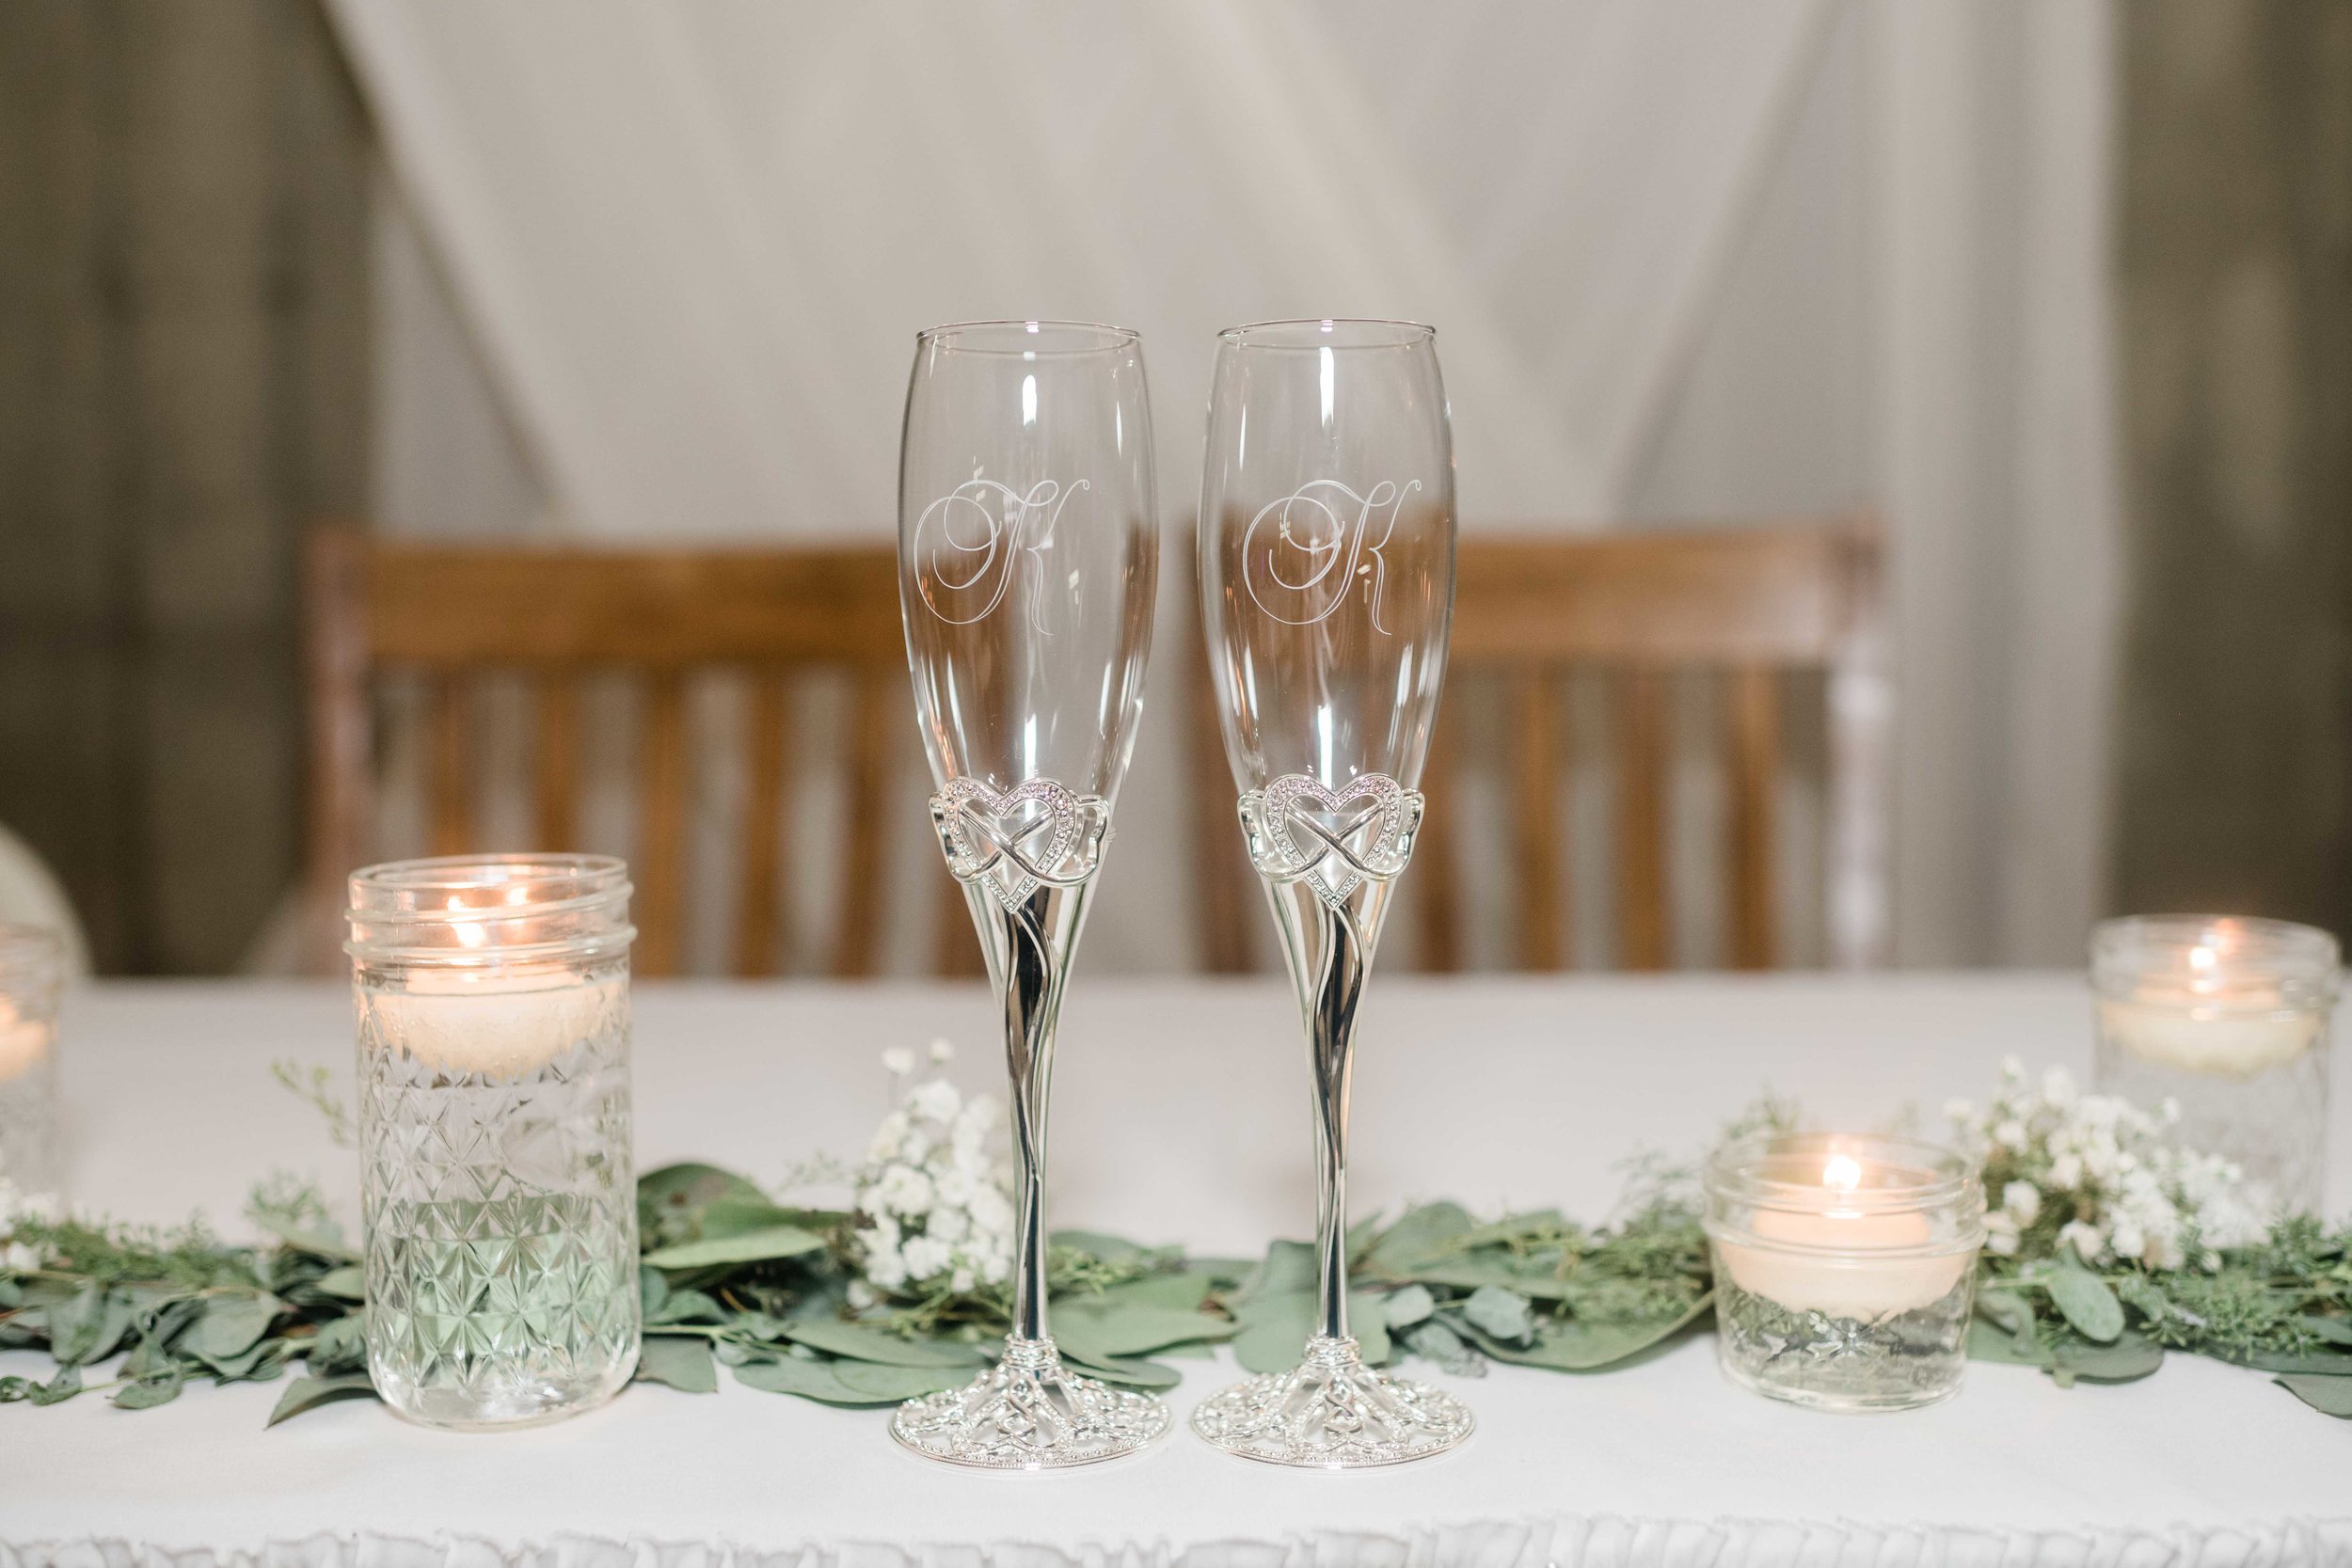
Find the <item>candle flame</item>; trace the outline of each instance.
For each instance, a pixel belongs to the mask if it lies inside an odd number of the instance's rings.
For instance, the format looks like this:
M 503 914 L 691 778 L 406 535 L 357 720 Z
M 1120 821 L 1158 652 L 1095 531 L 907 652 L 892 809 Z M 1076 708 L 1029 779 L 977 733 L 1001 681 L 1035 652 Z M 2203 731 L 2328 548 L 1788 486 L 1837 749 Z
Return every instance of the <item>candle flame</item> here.
M 453 931 L 460 944 L 469 947 L 480 947 L 487 941 L 487 932 L 479 922 L 461 921 L 453 923 Z M 469 906 L 459 895 L 452 895 L 447 900 L 446 908 L 453 913 L 469 910 Z
M 1824 1186 L 1839 1192 L 1852 1192 L 1861 1184 L 1862 1171 L 1858 1162 L 1847 1154 L 1833 1154 L 1823 1165 L 1822 1181 Z

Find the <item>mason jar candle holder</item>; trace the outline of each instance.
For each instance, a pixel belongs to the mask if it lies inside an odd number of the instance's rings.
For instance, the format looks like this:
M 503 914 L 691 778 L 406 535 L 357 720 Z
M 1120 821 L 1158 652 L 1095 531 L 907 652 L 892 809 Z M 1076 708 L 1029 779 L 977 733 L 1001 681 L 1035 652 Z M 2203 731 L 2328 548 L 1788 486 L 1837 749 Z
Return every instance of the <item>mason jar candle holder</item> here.
M 2315 1212 L 2322 1201 L 2331 1017 L 2342 962 L 2336 939 L 2322 929 L 2279 921 L 2202 914 L 2118 918 L 2096 927 L 2091 946 L 2091 978 L 2097 1024 L 2093 1080 L 2098 1090 L 2153 1109 L 2170 1100 L 2179 1110 L 2168 1134 L 2181 1146 L 2229 1158 L 2277 1206 Z
M 61 1196 L 62 1173 L 57 1128 L 56 1020 L 63 984 L 64 948 L 58 932 L 43 927 L 0 924 L 0 1226 L 19 1206 L 53 1212 Z
M 578 1413 L 610 1399 L 632 1375 L 639 1351 L 638 1246 L 631 1142 L 628 880 L 622 861 L 601 857 L 437 858 L 368 867 L 351 877 L 348 951 L 354 966 L 369 1368 L 378 1394 L 399 1414 L 433 1426 L 471 1429 L 528 1426 Z
M 1933 1404 L 1954 1394 L 1962 1378 L 1985 1208 L 1973 1164 L 1956 1153 L 1913 1140 L 1787 1132 L 1734 1142 L 1717 1152 L 1705 1171 L 1706 1227 L 1712 1249 L 1720 1365 L 1732 1380 L 1775 1400 L 1836 1412 L 1894 1411 Z

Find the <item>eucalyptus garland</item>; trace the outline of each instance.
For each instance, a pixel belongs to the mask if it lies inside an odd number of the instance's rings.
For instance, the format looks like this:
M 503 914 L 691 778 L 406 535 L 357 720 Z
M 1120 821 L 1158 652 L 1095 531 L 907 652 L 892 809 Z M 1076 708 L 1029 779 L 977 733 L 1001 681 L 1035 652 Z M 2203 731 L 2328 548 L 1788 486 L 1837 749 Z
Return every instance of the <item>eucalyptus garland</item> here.
M 2042 1368 L 2062 1385 L 2122 1381 L 2154 1372 L 2169 1350 L 2203 1354 L 2265 1370 L 2315 1409 L 2352 1418 L 2352 1227 L 2330 1230 L 2305 1215 L 2246 1229 L 2228 1166 L 2160 1151 L 2161 1118 L 2075 1092 L 2058 1076 L 2029 1092 L 2015 1068 L 1987 1108 L 1954 1107 L 1962 1136 L 1976 1144 L 1997 1208 L 1979 1282 L 1971 1355 Z M 909 1085 L 859 1169 L 817 1168 L 852 1186 L 850 1208 L 796 1207 L 721 1166 L 687 1163 L 648 1172 L 638 1183 L 644 1338 L 638 1378 L 691 1393 L 716 1392 L 723 1369 L 744 1386 L 844 1406 L 882 1406 L 965 1382 L 994 1356 L 1009 1321 L 1009 1291 L 992 1227 L 997 1173 L 952 1133 L 991 1115 L 983 1101 L 951 1103 L 938 1076 Z M 46 1352 L 48 1377 L 0 1376 L 0 1401 L 49 1404 L 94 1392 L 129 1410 L 166 1404 L 190 1383 L 289 1380 L 271 1424 L 336 1398 L 372 1396 L 360 1330 L 359 1263 L 313 1188 L 278 1180 L 257 1191 L 246 1213 L 265 1242 L 230 1245 L 198 1224 L 163 1231 L 0 1207 L 0 1348 Z M 1614 1224 L 1590 1229 L 1549 1209 L 1483 1220 L 1454 1202 L 1428 1203 L 1351 1233 L 1351 1327 L 1375 1365 L 1419 1355 L 1455 1374 L 1481 1375 L 1492 1360 L 1575 1373 L 1628 1366 L 1706 1322 L 1713 1300 L 1708 1249 L 1688 1172 L 1642 1169 Z M 1315 1258 L 1306 1243 L 1278 1242 L 1259 1259 L 1201 1259 L 1100 1234 L 1064 1230 L 1052 1238 L 1048 1271 L 1054 1333 L 1066 1360 L 1114 1385 L 1162 1389 L 1180 1381 L 1172 1361 L 1210 1354 L 1222 1342 L 1252 1372 L 1288 1370 L 1315 1321 Z M 909 1077 L 905 1053 L 891 1053 L 894 1076 Z M 339 1115 L 316 1084 L 302 1091 Z

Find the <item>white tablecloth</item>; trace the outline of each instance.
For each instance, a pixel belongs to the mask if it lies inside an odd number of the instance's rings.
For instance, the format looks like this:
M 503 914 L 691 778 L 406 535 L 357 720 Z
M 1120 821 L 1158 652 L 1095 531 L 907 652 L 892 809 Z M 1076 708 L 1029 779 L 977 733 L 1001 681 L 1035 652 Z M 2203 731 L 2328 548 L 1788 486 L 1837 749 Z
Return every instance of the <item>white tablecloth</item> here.
M 2061 1391 L 2027 1370 L 1977 1366 L 1957 1401 L 1904 1417 L 1836 1418 L 1767 1402 L 1724 1383 L 1701 1337 L 1634 1370 L 1578 1378 L 1510 1369 L 1452 1384 L 1481 1418 L 1471 1444 L 1437 1463 L 1350 1477 L 1284 1472 L 1225 1459 L 1180 1432 L 1140 1457 L 1098 1469 L 1034 1477 L 942 1471 L 896 1450 L 882 1419 L 728 1386 L 715 1398 L 638 1386 L 606 1410 L 547 1430 L 473 1437 L 411 1428 L 366 1402 L 332 1405 L 264 1433 L 278 1386 L 193 1387 L 171 1406 L 134 1415 L 90 1399 L 0 1415 L 0 1566 L 231 1561 L 309 1568 L 591 1568 L 1123 1563 L 1645 1565 L 1678 1568 L 1800 1563 L 1848 1567 L 2352 1564 L 2352 1426 L 2312 1413 L 2259 1375 L 2185 1356 L 2138 1385 Z M 2072 977 L 1945 977 L 1375 982 L 1356 1096 L 1358 1212 L 1422 1196 L 1602 1212 L 1637 1148 L 1692 1149 L 1767 1085 L 1851 1127 L 1984 1090 L 2000 1055 L 2084 1067 L 2088 1006 Z M 1273 984 L 1089 984 L 1082 974 L 1064 1023 L 1054 1132 L 1054 1221 L 1237 1254 L 1306 1230 L 1312 1207 L 1305 1067 L 1288 995 Z M 351 1160 L 264 1072 L 273 1057 L 346 1066 L 347 1002 L 334 989 L 214 985 L 101 985 L 72 1004 L 64 1056 L 78 1199 L 122 1215 L 168 1220 L 199 1206 L 231 1230 L 246 1185 L 270 1166 L 316 1172 L 347 1196 Z M 853 1153 L 886 1100 L 878 1050 L 949 1034 L 965 1047 L 958 1076 L 988 1083 L 990 1009 L 976 989 L 644 986 L 638 994 L 639 1157 L 711 1157 L 771 1177 L 818 1147 Z M 1186 1361 L 1179 1418 L 1232 1366 Z M 2339 1158 L 2330 1196 L 2341 1212 L 2349 1174 Z

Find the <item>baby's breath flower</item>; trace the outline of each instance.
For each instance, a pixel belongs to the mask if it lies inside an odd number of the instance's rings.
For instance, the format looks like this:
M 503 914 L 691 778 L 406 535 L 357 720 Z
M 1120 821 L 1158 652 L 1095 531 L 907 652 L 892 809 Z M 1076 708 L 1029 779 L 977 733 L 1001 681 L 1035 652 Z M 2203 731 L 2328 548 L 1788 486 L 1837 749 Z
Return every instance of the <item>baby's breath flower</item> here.
M 900 1083 L 900 1103 L 882 1119 L 856 1178 L 854 1206 L 860 1217 L 859 1242 L 864 1276 L 851 1303 L 862 1310 L 899 1292 L 968 1291 L 1010 1276 L 1014 1218 L 1006 1164 L 992 1150 L 1006 1127 L 1001 1103 L 986 1094 L 968 1098 L 937 1071 L 955 1055 L 951 1043 L 937 1039 L 927 1050 L 932 1074 L 910 1083 L 915 1065 L 913 1053 L 898 1047 L 884 1053 L 884 1064 Z
M 2042 1195 L 2039 1189 L 2029 1181 L 2016 1180 L 2006 1183 L 2003 1189 L 2002 1208 L 2019 1226 L 2030 1225 L 2038 1218 L 2042 1205 Z
M 944 1037 L 932 1040 L 929 1048 L 929 1058 L 934 1066 L 944 1066 L 953 1058 L 955 1052 L 954 1044 Z
M 886 1070 L 894 1077 L 903 1077 L 912 1072 L 914 1065 L 913 1053 L 904 1047 L 892 1047 L 884 1050 L 882 1054 L 882 1061 Z

